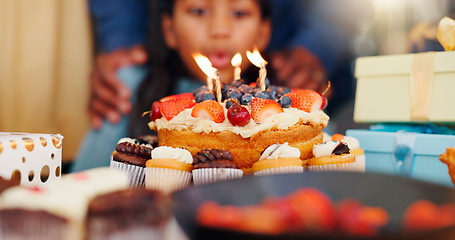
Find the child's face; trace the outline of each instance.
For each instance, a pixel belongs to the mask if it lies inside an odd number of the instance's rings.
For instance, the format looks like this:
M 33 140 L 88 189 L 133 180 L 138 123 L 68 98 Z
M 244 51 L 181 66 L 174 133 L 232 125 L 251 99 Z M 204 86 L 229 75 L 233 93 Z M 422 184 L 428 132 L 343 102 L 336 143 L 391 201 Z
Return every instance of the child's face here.
M 201 53 L 209 58 L 213 67 L 217 68 L 220 72 L 221 81 L 226 82 L 231 82 L 234 77 L 234 69 L 231 64 L 232 57 L 238 52 L 242 54 L 242 67 L 243 69 L 250 64 L 246 56 L 246 50 L 252 51 L 256 45 L 259 50 L 263 50 L 267 46 L 270 36 L 270 22 L 261 18 L 260 8 L 258 0 L 176 0 L 174 8 L 174 13 L 172 17 L 166 15 L 163 19 L 163 31 L 166 43 L 169 47 L 178 51 L 183 61 L 192 74 L 199 79 L 205 81 L 206 76 L 197 65 L 192 56 L 193 53 Z

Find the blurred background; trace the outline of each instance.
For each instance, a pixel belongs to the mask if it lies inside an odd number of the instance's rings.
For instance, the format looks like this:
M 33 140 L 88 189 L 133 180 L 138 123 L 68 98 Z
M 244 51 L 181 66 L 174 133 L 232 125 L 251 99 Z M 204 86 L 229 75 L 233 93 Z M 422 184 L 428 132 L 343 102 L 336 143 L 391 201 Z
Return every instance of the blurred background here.
M 89 76 L 95 54 L 91 20 L 86 1 L 79 0 L 0 0 L 0 131 L 8 132 L 60 133 L 64 136 L 63 147 L 63 161 L 66 165 L 73 160 L 84 134 L 89 128 L 87 110 L 87 105 L 89 90 Z M 455 0 L 372 0 L 373 11 L 367 21 L 357 22 L 359 30 L 351 43 L 352 50 L 356 57 L 407 53 L 443 49 L 436 40 L 437 23 L 444 16 L 455 17 Z M 365 124 L 357 124 L 352 121 L 354 99 L 353 98 L 331 115 L 331 123 L 334 131 L 341 133 L 350 128 L 366 128 Z M 357 12 L 337 12 L 348 18 Z M 356 63 L 352 62 L 352 72 Z

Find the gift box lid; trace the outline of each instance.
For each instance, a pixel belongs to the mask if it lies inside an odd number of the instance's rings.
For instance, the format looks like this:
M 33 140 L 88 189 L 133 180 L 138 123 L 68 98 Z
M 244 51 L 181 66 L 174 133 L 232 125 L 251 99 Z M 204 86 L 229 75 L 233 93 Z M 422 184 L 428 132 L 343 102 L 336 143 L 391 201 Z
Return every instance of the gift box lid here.
M 357 58 L 356 62 L 355 73 L 356 78 L 359 78 L 371 76 L 396 75 L 410 74 L 412 70 L 412 66 L 414 58 L 417 55 L 428 54 L 435 53 L 434 63 L 434 67 L 433 72 L 451 72 L 455 71 L 455 66 L 453 62 L 455 58 L 455 52 L 426 52 L 428 53 L 406 54 L 392 55 L 374 56 L 370 56 Z

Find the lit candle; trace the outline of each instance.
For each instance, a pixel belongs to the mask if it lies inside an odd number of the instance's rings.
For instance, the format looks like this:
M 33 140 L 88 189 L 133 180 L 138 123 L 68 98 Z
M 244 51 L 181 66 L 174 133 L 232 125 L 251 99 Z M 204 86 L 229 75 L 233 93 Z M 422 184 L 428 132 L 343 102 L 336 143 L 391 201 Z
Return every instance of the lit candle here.
M 240 53 L 236 53 L 238 54 L 235 54 L 231 61 L 231 63 L 234 68 L 234 80 L 242 79 L 241 78 L 241 70 L 240 66 L 242 62 L 242 58 Z
M 265 80 L 267 73 L 266 69 L 267 61 L 264 60 L 257 49 L 256 48 L 253 52 L 247 51 L 247 57 L 252 64 L 259 68 L 260 68 L 259 75 L 259 83 L 261 91 L 265 91 Z
M 216 94 L 218 102 L 221 102 L 221 96 L 222 98 L 221 89 L 221 85 L 219 75 L 219 71 L 215 68 L 213 68 L 211 63 L 209 59 L 201 54 L 197 53 L 192 55 L 200 69 L 207 75 L 207 86 L 211 92 L 213 89 L 213 80 L 215 80 L 216 88 Z
M 207 78 L 207 86 L 211 92 L 213 89 L 213 81 L 216 77 L 216 69 L 212 67 L 210 60 L 206 57 L 201 54 L 197 53 L 196 53 L 192 55 L 200 69 L 206 74 Z
M 215 83 L 216 85 L 216 91 L 217 101 L 220 102 L 222 101 L 222 94 L 221 87 L 220 76 L 219 71 L 215 69 L 216 73 Z

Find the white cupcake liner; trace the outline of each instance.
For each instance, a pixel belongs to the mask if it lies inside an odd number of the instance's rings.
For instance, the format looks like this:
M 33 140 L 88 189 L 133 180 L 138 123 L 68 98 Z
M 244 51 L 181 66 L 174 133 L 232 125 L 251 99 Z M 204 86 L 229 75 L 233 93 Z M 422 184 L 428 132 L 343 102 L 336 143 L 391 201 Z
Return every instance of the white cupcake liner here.
M 30 216 L 26 210 L 22 213 L 13 215 L 8 218 L 0 217 L 0 239 L 20 240 L 23 239 L 45 240 L 50 239 L 63 239 L 67 236 L 72 233 L 70 229 L 71 227 L 69 222 L 57 221 L 52 220 L 45 217 Z
M 355 171 L 361 172 L 365 172 L 366 170 L 365 159 L 365 155 L 359 155 L 361 156 L 356 156 L 356 167 Z
M 194 169 L 192 172 L 194 185 L 199 185 L 203 184 L 232 179 L 239 178 L 243 177 L 243 171 L 239 169 L 229 168 L 202 168 L 198 169 Z
M 146 172 L 145 185 L 146 188 L 161 191 L 166 194 L 173 192 L 177 190 L 182 189 L 190 185 L 192 177 L 191 171 L 189 172 L 178 170 L 166 168 L 152 167 L 147 167 L 145 171 Z
M 144 188 L 145 186 L 145 167 L 138 166 L 131 164 L 124 163 L 111 160 L 110 164 L 110 168 L 115 169 L 129 173 L 128 174 L 128 179 L 129 187 L 132 188 Z
M 348 163 L 332 164 L 316 165 L 310 166 L 308 167 L 308 171 L 313 172 L 334 171 L 345 171 L 349 172 L 356 171 L 358 167 L 356 162 L 351 162 L 353 163 Z
M 117 230 L 112 231 L 108 233 L 89 233 L 89 240 L 107 240 L 105 239 L 113 240 L 136 239 L 141 239 L 160 240 L 164 239 L 165 234 L 165 230 L 164 226 L 160 228 L 152 226 L 147 227 L 143 226 L 133 227 L 125 229 Z
M 278 167 L 267 169 L 262 170 L 260 171 L 254 172 L 254 176 L 260 176 L 277 174 L 296 173 L 303 173 L 304 171 L 304 167 L 302 166 L 286 166 L 282 167 Z

